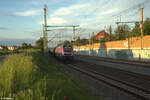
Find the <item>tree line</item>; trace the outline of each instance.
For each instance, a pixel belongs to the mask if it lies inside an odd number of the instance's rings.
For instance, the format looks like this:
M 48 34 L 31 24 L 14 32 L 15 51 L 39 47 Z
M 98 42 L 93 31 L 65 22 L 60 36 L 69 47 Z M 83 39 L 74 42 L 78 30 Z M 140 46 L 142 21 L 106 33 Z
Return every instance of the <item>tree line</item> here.
M 75 41 L 75 45 L 85 45 L 90 43 L 88 42 L 93 43 L 102 43 L 112 41 L 125 40 L 127 38 L 136 37 L 141 36 L 141 30 L 140 23 L 138 22 L 136 22 L 134 27 L 132 29 L 129 25 L 125 24 L 118 24 L 116 28 L 114 29 L 114 33 L 111 25 L 110 26 L 107 33 L 104 38 L 100 39 L 102 40 L 97 40 L 96 41 L 95 36 L 93 36 L 89 39 L 91 40 L 85 39 L 80 39 L 80 37 L 77 37 L 79 38 Z M 143 24 L 144 36 L 146 35 L 150 35 L 150 18 L 146 18 L 146 19 Z
M 85 45 L 91 43 L 102 43 L 112 41 L 125 40 L 127 38 L 136 37 L 141 36 L 141 30 L 140 23 L 138 22 L 136 22 L 134 27 L 132 29 L 129 25 L 125 24 L 118 24 L 116 28 L 114 29 L 114 33 L 111 25 L 110 26 L 107 33 L 104 38 L 100 40 L 96 40 L 95 37 L 96 36 L 93 36 L 89 39 L 80 39 L 80 37 L 79 37 L 75 40 L 77 41 L 71 42 L 71 44 L 81 46 L 81 45 Z M 144 35 L 150 35 L 150 18 L 146 18 L 146 19 L 143 24 Z M 40 38 L 40 39 L 36 41 L 36 48 L 41 49 L 43 52 L 43 38 Z M 58 44 L 60 45 L 63 43 Z

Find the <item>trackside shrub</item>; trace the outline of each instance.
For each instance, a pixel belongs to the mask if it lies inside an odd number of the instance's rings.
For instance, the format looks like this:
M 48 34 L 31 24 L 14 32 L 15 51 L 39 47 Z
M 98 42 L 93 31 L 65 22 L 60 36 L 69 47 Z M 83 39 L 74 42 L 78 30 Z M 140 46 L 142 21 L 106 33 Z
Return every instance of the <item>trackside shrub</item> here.
M 4 60 L 4 62 L 0 68 L 0 99 L 4 100 L 2 99 L 5 97 L 9 98 L 13 98 L 13 100 L 65 100 L 97 100 L 87 89 L 81 86 L 77 83 L 64 74 L 64 71 L 62 67 L 54 63 L 55 62 L 53 58 L 48 57 L 44 57 L 44 55 L 38 50 L 24 50 L 22 54 L 10 55 Z

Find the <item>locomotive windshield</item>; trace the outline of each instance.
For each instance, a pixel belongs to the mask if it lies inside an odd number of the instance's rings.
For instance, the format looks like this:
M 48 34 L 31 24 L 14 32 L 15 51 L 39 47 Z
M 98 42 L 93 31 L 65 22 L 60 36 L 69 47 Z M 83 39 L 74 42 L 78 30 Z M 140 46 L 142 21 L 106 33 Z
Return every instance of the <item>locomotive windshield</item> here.
M 64 46 L 64 52 L 72 52 L 73 49 L 72 46 Z

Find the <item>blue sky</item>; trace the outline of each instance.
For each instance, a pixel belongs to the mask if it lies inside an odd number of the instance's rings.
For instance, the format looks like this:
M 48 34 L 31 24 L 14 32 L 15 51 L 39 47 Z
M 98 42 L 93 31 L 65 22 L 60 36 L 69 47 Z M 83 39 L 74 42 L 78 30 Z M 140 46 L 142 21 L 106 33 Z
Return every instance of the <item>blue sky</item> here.
M 94 30 L 97 31 L 106 28 L 111 24 L 114 28 L 115 27 L 115 23 L 114 23 L 117 19 L 117 17 L 112 17 L 112 15 L 118 15 L 119 12 L 126 9 L 131 7 L 141 2 L 146 1 L 144 0 L 1 0 L 0 3 L 0 37 L 3 38 L 17 38 L 34 39 L 38 39 L 42 34 L 43 12 L 43 8 L 46 3 L 48 7 L 48 24 L 51 25 L 80 25 L 82 29 L 81 31 L 86 28 L 86 31 L 82 33 L 80 34 L 84 36 L 88 34 L 84 34 L 90 32 Z M 129 21 L 140 20 L 140 14 L 137 9 L 130 12 L 122 16 L 122 21 Z M 150 12 L 149 14 L 150 7 L 147 6 L 149 5 L 145 5 L 144 14 L 144 18 L 149 17 L 150 17 Z M 69 30 L 68 34 L 72 35 L 70 31 Z M 50 33 L 50 35 L 54 33 L 58 33 L 56 32 Z

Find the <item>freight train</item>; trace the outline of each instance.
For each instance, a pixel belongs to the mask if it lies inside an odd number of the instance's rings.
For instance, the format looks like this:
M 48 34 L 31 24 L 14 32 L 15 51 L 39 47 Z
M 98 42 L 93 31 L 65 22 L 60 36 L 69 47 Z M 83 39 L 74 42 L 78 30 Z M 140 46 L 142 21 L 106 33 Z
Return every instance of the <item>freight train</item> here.
M 58 46 L 54 48 L 51 48 L 50 51 L 51 55 L 52 55 L 61 60 L 67 60 L 65 61 L 69 60 L 67 61 L 73 60 L 74 56 L 73 47 L 70 45 L 63 45 L 65 44 Z

